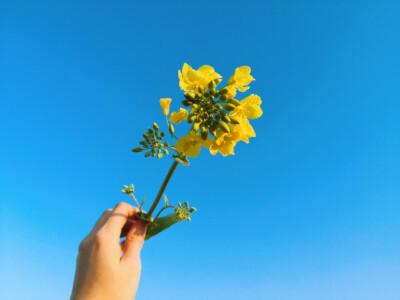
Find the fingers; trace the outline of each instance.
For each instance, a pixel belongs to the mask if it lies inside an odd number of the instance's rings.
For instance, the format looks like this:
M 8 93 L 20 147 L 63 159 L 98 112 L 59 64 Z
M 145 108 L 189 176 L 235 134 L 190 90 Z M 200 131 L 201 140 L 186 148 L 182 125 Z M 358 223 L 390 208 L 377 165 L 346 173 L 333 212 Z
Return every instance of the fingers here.
M 90 233 L 91 234 L 95 234 L 104 224 L 108 219 L 112 212 L 112 209 L 107 209 L 102 215 L 96 223 L 95 225 Z
M 128 220 L 133 220 L 138 210 L 137 208 L 133 206 L 123 202 L 118 203 L 104 224 L 101 230 L 109 234 L 118 241 L 122 233 L 122 231 Z
M 140 257 L 140 252 L 143 245 L 147 227 L 147 222 L 140 220 L 134 220 L 132 226 L 127 234 L 124 242 L 123 249 L 124 253 L 120 261 L 133 260 L 137 261 Z

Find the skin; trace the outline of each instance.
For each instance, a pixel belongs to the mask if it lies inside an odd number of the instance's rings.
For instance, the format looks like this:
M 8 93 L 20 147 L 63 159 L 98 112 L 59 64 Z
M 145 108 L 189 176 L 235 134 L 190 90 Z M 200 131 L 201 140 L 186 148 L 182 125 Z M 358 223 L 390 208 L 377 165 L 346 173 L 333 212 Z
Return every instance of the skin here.
M 73 290 L 70 300 L 85 300 L 89 299 L 104 300 L 114 299 L 125 300 L 131 300 L 135 297 L 139 281 L 141 269 L 140 253 L 146 232 L 147 223 L 139 220 L 135 220 L 136 213 L 139 212 L 137 208 L 123 202 L 118 204 L 115 208 L 106 210 L 97 222 L 92 230 L 84 240 L 80 243 Z M 125 241 L 120 242 L 120 237 L 126 237 Z

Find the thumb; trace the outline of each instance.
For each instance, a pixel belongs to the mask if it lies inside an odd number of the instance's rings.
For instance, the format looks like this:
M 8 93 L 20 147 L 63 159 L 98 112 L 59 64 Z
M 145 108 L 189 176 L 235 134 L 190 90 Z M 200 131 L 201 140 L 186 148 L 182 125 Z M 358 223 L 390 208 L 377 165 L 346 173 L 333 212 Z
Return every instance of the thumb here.
M 136 260 L 140 259 L 140 252 L 143 245 L 147 227 L 148 223 L 144 221 L 140 220 L 134 220 L 131 227 L 126 236 L 126 239 L 124 243 L 124 253 L 121 260 L 132 260 L 132 259 Z

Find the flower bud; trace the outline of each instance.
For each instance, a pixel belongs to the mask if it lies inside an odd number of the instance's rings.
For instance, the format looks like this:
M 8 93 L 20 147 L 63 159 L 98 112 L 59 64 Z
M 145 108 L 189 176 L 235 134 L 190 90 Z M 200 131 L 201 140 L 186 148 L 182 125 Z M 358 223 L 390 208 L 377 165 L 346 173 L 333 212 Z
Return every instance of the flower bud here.
M 145 157 L 149 157 L 151 154 L 151 152 L 147 152 L 144 154 Z
M 225 110 L 229 111 L 233 111 L 236 107 L 234 105 L 230 104 L 226 104 L 225 106 Z
M 164 148 L 163 151 L 164 154 L 167 155 L 169 154 L 168 150 Z
M 223 88 L 219 90 L 219 92 L 222 96 L 223 95 L 228 93 L 228 89 L 227 88 Z
M 208 135 L 208 131 L 203 125 L 201 128 L 201 136 L 203 140 L 207 140 Z
M 195 96 L 194 93 L 189 92 L 185 92 L 184 95 L 185 98 L 190 101 L 193 101 Z
M 193 115 L 188 118 L 188 122 L 189 124 L 193 122 L 197 117 L 197 115 Z
M 132 152 L 136 152 L 136 153 L 144 151 L 143 150 L 143 148 L 139 147 L 135 147 L 137 148 L 132 149 Z
M 221 95 L 219 99 L 221 100 L 219 101 L 226 101 L 227 99 L 226 95 L 224 94 L 222 95 Z
M 231 118 L 229 116 L 225 115 L 223 117 L 222 115 L 222 120 L 228 123 L 232 122 L 231 121 Z
M 166 140 L 164 143 L 165 146 L 169 146 L 169 144 Z
M 169 130 L 170 134 L 173 134 L 174 132 L 174 128 L 172 124 L 169 124 Z
M 213 80 L 209 82 L 208 87 L 209 89 L 213 89 L 216 85 L 214 81 L 215 80 Z
M 159 130 L 159 127 L 158 126 L 154 121 L 153 126 L 154 130 L 157 131 Z
M 235 116 L 230 116 L 231 121 L 230 122 L 230 123 L 235 124 L 240 124 L 240 123 L 239 119 Z
M 239 101 L 235 99 L 230 99 L 229 98 L 228 103 L 233 105 L 236 106 L 240 105 L 240 101 Z
M 158 153 L 157 157 L 160 159 L 161 157 L 162 159 L 163 154 L 162 153 Z
M 183 103 L 181 104 L 187 107 L 192 105 L 193 103 L 193 102 L 188 100 L 184 100 L 180 103 Z
M 193 127 L 192 125 L 193 130 L 196 130 L 196 132 L 199 128 L 199 124 L 200 123 L 197 122 L 193 123 Z
M 231 132 L 230 131 L 229 126 L 225 123 L 222 122 L 220 123 L 219 124 L 222 130 L 226 132 L 227 133 Z

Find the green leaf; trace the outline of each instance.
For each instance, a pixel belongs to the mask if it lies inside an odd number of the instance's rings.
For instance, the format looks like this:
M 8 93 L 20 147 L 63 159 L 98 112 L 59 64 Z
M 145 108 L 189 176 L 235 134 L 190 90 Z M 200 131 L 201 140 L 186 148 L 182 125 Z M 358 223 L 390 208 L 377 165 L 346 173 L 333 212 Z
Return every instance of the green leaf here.
M 180 155 L 175 155 L 173 156 L 175 160 L 184 166 L 185 166 L 185 167 L 190 165 L 190 163 L 186 156 L 182 154 L 178 154 Z
M 145 202 L 146 198 L 146 197 L 144 194 L 143 200 L 139 208 L 141 209 L 143 206 Z

